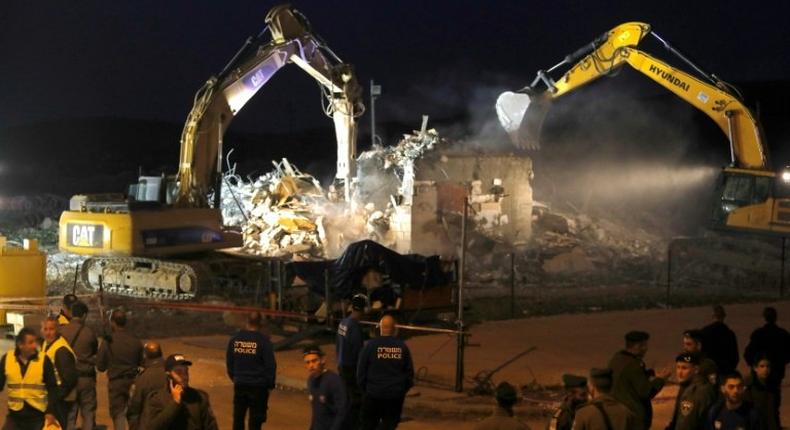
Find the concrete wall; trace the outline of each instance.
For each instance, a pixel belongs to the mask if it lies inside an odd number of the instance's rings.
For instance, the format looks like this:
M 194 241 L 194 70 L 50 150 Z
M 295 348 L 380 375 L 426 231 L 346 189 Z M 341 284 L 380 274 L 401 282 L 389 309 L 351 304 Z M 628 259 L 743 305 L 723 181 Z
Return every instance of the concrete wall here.
M 423 181 L 450 182 L 469 186 L 474 179 L 482 182 L 482 193 L 488 193 L 492 186 L 495 178 L 501 179 L 505 197 L 501 202 L 503 214 L 507 215 L 509 223 L 504 227 L 503 233 L 514 242 L 525 241 L 530 237 L 532 216 L 532 190 L 530 182 L 532 175 L 532 160 L 524 155 L 502 154 L 481 154 L 457 152 L 444 152 L 438 151 L 416 162 L 415 168 L 416 180 Z

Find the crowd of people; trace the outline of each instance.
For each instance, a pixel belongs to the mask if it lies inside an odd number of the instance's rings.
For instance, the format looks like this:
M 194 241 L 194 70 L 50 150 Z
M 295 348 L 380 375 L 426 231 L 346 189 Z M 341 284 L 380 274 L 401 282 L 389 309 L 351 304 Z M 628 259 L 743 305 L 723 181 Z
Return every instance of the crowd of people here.
M 726 315 L 723 307 L 718 305 L 713 308 L 713 322 L 702 329 L 687 330 L 682 334 L 681 351 L 675 358 L 674 371 L 647 369 L 643 360 L 648 351 L 649 333 L 633 330 L 625 335 L 625 348 L 615 353 L 605 369 L 590 369 L 590 378 L 564 374 L 565 399 L 553 415 L 548 427 L 552 430 L 647 430 L 653 426 L 652 399 L 663 389 L 673 372 L 679 387 L 671 420 L 666 426 L 666 430 L 780 430 L 781 385 L 785 375 L 785 366 L 790 360 L 790 333 L 777 325 L 777 310 L 769 306 L 763 310 L 764 325 L 753 331 L 743 354 L 750 373 L 744 376 L 736 370 L 740 357 L 736 336 L 724 321 Z M 480 429 L 527 428 L 523 427 L 492 427 L 481 424 Z
M 0 388 L 7 388 L 8 412 L 4 429 L 37 430 L 52 428 L 75 429 L 79 418 L 82 430 L 94 429 L 97 405 L 96 384 L 97 372 L 106 372 L 109 414 L 115 430 L 181 430 L 213 430 L 219 428 L 206 392 L 189 385 L 189 369 L 192 364 L 183 354 L 165 355 L 157 342 L 144 343 L 127 329 L 127 312 L 118 309 L 109 314 L 110 331 L 100 336 L 85 324 L 89 306 L 68 294 L 59 315 L 45 318 L 39 332 L 25 327 L 16 335 L 15 348 L 0 358 Z M 785 367 L 790 360 L 790 334 L 777 325 L 777 311 L 771 307 L 763 309 L 764 325 L 754 330 L 742 355 L 750 371 L 744 376 L 736 370 L 741 359 L 735 334 L 724 322 L 726 315 L 722 306 L 714 306 L 713 323 L 703 328 L 683 331 L 674 369 L 654 370 L 645 366 L 650 334 L 635 330 L 625 334 L 624 349 L 615 353 L 606 367 L 590 369 L 589 376 L 563 375 L 566 397 L 550 418 L 549 430 L 649 430 L 653 424 L 652 399 L 662 390 L 673 373 L 679 388 L 668 430 L 781 430 L 779 410 Z M 339 323 L 336 336 L 337 372 L 328 368 L 326 354 L 318 344 L 306 345 L 302 355 L 307 374 L 307 387 L 312 414 L 310 430 L 394 430 L 400 423 L 405 397 L 414 382 L 414 368 L 409 347 L 398 336 L 395 317 L 384 314 L 378 323 L 376 335 L 368 337 L 360 322 L 367 305 L 366 297 L 358 294 L 350 302 L 350 314 Z M 233 430 L 261 429 L 266 421 L 269 395 L 276 382 L 277 365 L 271 340 L 263 332 L 264 318 L 255 311 L 247 316 L 246 326 L 229 339 L 226 354 L 226 369 L 233 386 Z M 513 415 L 519 396 L 517 388 L 504 381 L 495 388 L 496 410 L 476 426 L 477 430 L 517 430 L 529 428 Z
M 42 323 L 40 333 L 27 327 L 20 330 L 15 339 L 15 348 L 3 356 L 0 377 L 0 388 L 6 387 L 8 399 L 8 412 L 3 430 L 77 429 L 78 419 L 82 430 L 96 429 L 97 396 L 96 389 L 97 372 L 105 372 L 108 380 L 107 389 L 109 413 L 115 430 L 182 429 L 217 429 L 217 424 L 210 407 L 207 394 L 189 386 L 189 367 L 192 363 L 180 354 L 172 354 L 164 359 L 160 344 L 153 342 L 144 343 L 127 329 L 127 313 L 121 309 L 110 312 L 109 319 L 110 332 L 99 336 L 85 321 L 89 311 L 88 306 L 73 295 L 66 295 L 59 315 L 47 317 Z

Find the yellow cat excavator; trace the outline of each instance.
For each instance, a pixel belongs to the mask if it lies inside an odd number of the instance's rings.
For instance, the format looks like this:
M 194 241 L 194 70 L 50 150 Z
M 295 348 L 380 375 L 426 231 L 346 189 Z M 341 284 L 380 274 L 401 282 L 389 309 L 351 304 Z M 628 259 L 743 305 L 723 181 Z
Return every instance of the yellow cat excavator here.
M 78 195 L 71 198 L 69 210 L 62 213 L 59 226 L 59 247 L 63 251 L 90 256 L 82 266 L 82 278 L 89 286 L 125 295 L 174 299 L 193 298 L 199 289 L 211 284 L 223 264 L 205 257 L 207 251 L 241 246 L 240 233 L 223 229 L 220 207 L 222 172 L 223 136 L 234 117 L 277 71 L 289 63 L 296 64 L 319 82 L 326 100 L 325 111 L 334 120 L 338 152 L 336 179 L 348 190 L 356 149 L 357 117 L 362 114 L 361 92 L 352 67 L 342 62 L 312 30 L 306 18 L 299 12 L 288 5 L 280 5 L 270 10 L 265 19 L 266 27 L 255 37 L 250 37 L 220 73 L 208 80 L 196 95 L 182 133 L 179 169 L 176 176 L 145 176 L 129 188 L 128 195 Z M 213 192 L 213 205 L 208 199 Z
M 541 70 L 530 85 L 516 92 L 505 92 L 498 98 L 496 107 L 500 122 L 516 145 L 528 149 L 538 149 L 542 124 L 552 101 L 603 76 L 613 75 L 622 65 L 628 65 L 656 82 L 710 117 L 726 135 L 729 141 L 731 164 L 723 168 L 718 184 L 717 199 L 713 212 L 714 228 L 784 236 L 790 233 L 790 171 L 776 172 L 769 167 L 768 156 L 761 127 L 735 87 L 706 72 L 651 29 L 650 25 L 637 21 L 622 24 L 603 34 L 547 70 Z M 638 44 L 648 35 L 652 36 L 665 48 L 693 70 L 696 76 L 674 67 L 638 49 Z M 556 81 L 551 75 L 564 67 L 569 69 Z

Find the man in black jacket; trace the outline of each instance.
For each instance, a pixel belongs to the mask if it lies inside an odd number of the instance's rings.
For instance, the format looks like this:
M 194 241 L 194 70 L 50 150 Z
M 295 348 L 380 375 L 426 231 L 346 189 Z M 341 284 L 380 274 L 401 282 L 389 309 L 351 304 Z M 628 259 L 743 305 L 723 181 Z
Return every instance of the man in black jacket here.
M 739 361 L 739 353 L 736 335 L 724 322 L 726 315 L 724 308 L 720 305 L 713 306 L 713 322 L 702 329 L 703 339 L 703 352 L 716 363 L 716 366 L 720 374 L 731 373 L 736 369 Z
M 771 372 L 771 364 L 766 355 L 762 353 L 755 358 L 756 364 L 752 368 L 750 372 L 750 376 L 745 379 L 746 389 L 744 399 L 753 403 L 760 414 L 762 421 L 765 426 L 765 430 L 781 430 L 779 423 L 779 415 L 775 403 L 775 393 L 768 387 L 766 383 Z
M 361 414 L 362 430 L 374 430 L 381 422 L 382 428 L 388 430 L 395 429 L 399 423 L 406 394 L 413 385 L 414 370 L 409 348 L 404 342 L 396 337 L 396 322 L 392 316 L 386 315 L 379 322 L 380 336 L 369 341 L 365 346 L 360 354 L 357 370 L 357 380 L 363 395 Z
M 135 380 L 127 412 L 127 418 L 130 430 L 136 430 L 140 429 L 139 425 L 140 417 L 143 407 L 143 403 L 150 393 L 166 385 L 167 381 L 167 377 L 164 368 L 164 362 L 161 347 L 157 342 L 150 341 L 144 345 L 144 370 L 139 374 Z
M 772 307 L 766 307 L 763 312 L 765 324 L 753 332 L 744 353 L 744 358 L 749 366 L 753 368 L 756 364 L 756 358 L 760 352 L 765 353 L 772 366 L 771 373 L 768 378 L 767 385 L 775 394 L 776 400 L 777 414 L 781 403 L 781 384 L 785 376 L 785 368 L 790 359 L 790 335 L 787 331 L 776 324 L 778 315 L 776 309 Z
M 98 350 L 97 357 L 97 370 L 101 372 L 107 372 L 108 382 L 108 389 L 109 411 L 115 430 L 125 430 L 127 426 L 126 414 L 130 390 L 142 361 L 142 342 L 133 334 L 126 330 L 127 318 L 125 311 L 118 309 L 112 312 L 110 318 L 110 324 L 112 331 L 112 336 L 105 337 Z
M 303 351 L 303 359 L 309 374 L 307 385 L 310 396 L 312 415 L 310 430 L 341 430 L 351 428 L 351 423 L 346 423 L 349 400 L 343 382 L 337 374 L 326 368 L 325 353 L 316 345 L 307 345 Z
M 233 430 L 244 430 L 245 417 L 249 410 L 249 418 L 248 429 L 260 430 L 267 417 L 269 391 L 275 387 L 276 364 L 272 345 L 268 337 L 261 333 L 262 323 L 261 313 L 253 312 L 248 317 L 245 329 L 240 331 L 229 340 L 226 356 L 227 372 L 234 385 L 233 416 Z
M 721 379 L 722 383 L 720 389 L 724 399 L 712 407 L 709 412 L 705 430 L 734 430 L 738 429 L 761 430 L 765 428 L 763 424 L 759 413 L 752 403 L 744 400 L 745 387 L 742 375 L 736 371 L 730 374 L 722 375 Z
M 96 389 L 96 356 L 98 349 L 98 339 L 93 330 L 84 323 L 88 313 L 88 306 L 82 302 L 75 302 L 71 308 L 72 318 L 69 324 L 62 326 L 60 330 L 62 335 L 70 345 L 76 356 L 76 367 L 78 372 L 77 391 L 76 401 L 69 412 L 67 420 L 67 428 L 76 428 L 77 414 L 81 414 L 82 430 L 93 430 L 95 425 L 95 416 L 97 404 Z
M 167 375 L 167 385 L 149 394 L 144 403 L 143 414 L 140 424 L 140 429 L 151 430 L 218 430 L 218 426 L 210 404 L 208 395 L 205 391 L 193 388 L 189 384 L 189 367 L 193 364 L 180 354 L 174 354 L 167 357 L 165 361 L 165 368 Z

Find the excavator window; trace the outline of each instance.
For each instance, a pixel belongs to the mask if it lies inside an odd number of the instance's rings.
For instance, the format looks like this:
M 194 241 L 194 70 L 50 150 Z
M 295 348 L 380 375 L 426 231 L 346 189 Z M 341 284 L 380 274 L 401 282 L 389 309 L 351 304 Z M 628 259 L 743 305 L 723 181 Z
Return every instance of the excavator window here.
M 762 203 L 772 196 L 774 179 L 771 177 L 734 173 L 724 172 L 720 179 L 717 195 L 717 199 L 714 211 L 714 222 L 721 224 L 726 223 L 727 215 L 734 210 L 741 207 Z

